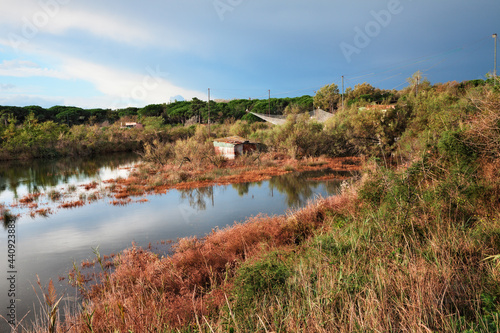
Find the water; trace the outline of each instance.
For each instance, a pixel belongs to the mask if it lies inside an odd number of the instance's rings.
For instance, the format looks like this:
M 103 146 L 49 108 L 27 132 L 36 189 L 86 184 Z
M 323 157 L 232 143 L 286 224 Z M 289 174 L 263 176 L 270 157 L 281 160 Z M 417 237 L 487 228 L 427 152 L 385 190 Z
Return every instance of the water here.
M 319 175 L 316 173 L 302 174 L 289 174 L 263 182 L 218 186 L 182 191 L 172 190 L 162 195 L 147 196 L 147 202 L 130 204 L 126 206 L 114 206 L 109 203 L 112 199 L 104 199 L 79 208 L 58 210 L 54 215 L 32 217 L 28 214 L 22 215 L 15 224 L 16 246 L 15 271 L 16 285 L 16 314 L 19 321 L 29 311 L 24 323 L 33 320 L 33 310 L 39 307 L 39 302 L 33 290 L 34 285 L 36 290 L 37 274 L 45 287 L 51 278 L 59 292 L 73 298 L 76 292 L 67 282 L 68 272 L 75 263 L 94 258 L 93 249 L 98 247 L 101 254 L 116 253 L 134 244 L 145 247 L 163 240 L 175 240 L 180 237 L 195 236 L 202 237 L 217 227 L 222 228 L 260 213 L 271 215 L 284 213 L 291 208 L 304 206 L 308 201 L 318 196 L 326 196 L 338 193 L 340 181 L 319 182 L 306 180 Z M 38 190 L 47 191 L 54 188 L 63 188 L 72 184 L 77 185 L 126 175 L 127 169 L 138 157 L 127 155 L 118 155 L 93 161 L 40 163 L 27 166 L 0 166 L 2 176 L 0 184 L 0 203 L 14 202 L 27 193 Z M 0 265 L 4 277 L 0 281 L 0 315 L 6 316 L 11 297 L 8 296 L 8 258 L 5 254 L 0 260 Z M 7 251 L 7 228 L 0 231 L 0 245 L 3 253 Z M 8 330 L 4 322 L 0 322 L 0 332 Z

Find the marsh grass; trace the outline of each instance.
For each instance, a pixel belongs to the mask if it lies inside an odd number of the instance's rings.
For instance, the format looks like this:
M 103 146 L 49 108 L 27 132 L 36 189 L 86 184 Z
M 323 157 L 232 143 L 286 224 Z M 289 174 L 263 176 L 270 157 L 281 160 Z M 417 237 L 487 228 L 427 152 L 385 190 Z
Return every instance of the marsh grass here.
M 132 247 L 115 258 L 113 272 L 104 269 L 98 284 L 79 283 L 83 295 L 82 310 L 61 324 L 63 328 L 79 332 L 133 331 L 200 332 L 498 332 L 500 320 L 500 186 L 498 150 L 494 144 L 500 131 L 490 121 L 500 119 L 498 91 L 480 91 L 482 102 L 474 103 L 455 88 L 441 92 L 429 89 L 417 97 L 406 96 L 404 102 L 388 114 L 360 112 L 353 108 L 342 114 L 353 116 L 336 127 L 334 135 L 343 134 L 345 142 L 374 157 L 368 160 L 359 183 L 344 187 L 340 195 L 314 201 L 303 209 L 272 217 L 258 216 L 224 230 L 215 230 L 204 238 L 182 238 L 174 245 L 171 256 L 162 258 L 148 250 Z M 282 140 L 282 150 L 269 151 L 269 160 L 283 167 L 292 164 L 287 157 L 304 153 L 304 144 L 323 135 L 317 125 L 290 125 L 272 130 L 268 140 Z M 294 167 L 312 166 L 318 162 L 307 158 L 302 162 L 294 160 Z M 379 135 L 378 143 L 357 136 L 365 130 L 375 137 Z M 181 171 L 194 175 L 196 162 Z M 311 131 L 311 137 L 304 139 L 299 133 Z M 234 130 L 246 130 L 245 124 L 239 124 Z M 375 123 L 381 117 L 388 122 Z M 296 142 L 296 149 L 286 150 Z M 187 152 L 191 143 L 184 143 Z
M 220 231 L 215 231 L 202 240 L 194 238 L 182 239 L 174 246 L 175 250 L 172 256 L 161 258 L 151 252 L 134 247 L 124 252 L 115 260 L 113 273 L 103 272 L 104 278 L 100 278 L 101 283 L 85 289 L 83 293 L 91 303 L 87 304 L 86 313 L 92 313 L 92 330 L 99 331 L 132 329 L 139 332 L 145 327 L 167 329 L 180 328 L 196 321 L 196 316 L 206 316 L 213 313 L 225 305 L 225 295 L 237 268 L 246 259 L 273 248 L 282 246 L 287 247 L 300 242 L 316 228 L 322 224 L 321 211 L 330 207 L 339 207 L 343 204 L 340 199 L 330 199 L 313 205 L 304 211 L 295 212 L 287 217 L 256 217 L 244 224 L 238 224 L 233 227 Z M 77 320 L 78 330 L 89 331 L 84 314 L 70 320 Z M 305 222 L 297 224 L 296 219 Z M 307 215 L 311 219 L 302 219 Z
M 415 332 L 444 331 L 448 332 L 479 331 L 495 332 L 499 311 L 498 299 L 500 272 L 496 254 L 500 253 L 500 215 L 493 219 L 484 217 L 469 225 L 457 214 L 443 209 L 441 199 L 420 199 L 425 187 L 411 195 L 401 190 L 389 191 L 398 185 L 405 188 L 406 173 L 399 174 L 382 170 L 367 177 L 357 188 L 351 186 L 340 196 L 320 200 L 299 211 L 289 212 L 286 216 L 257 217 L 223 230 L 215 230 L 204 239 L 186 238 L 178 241 L 171 256 L 163 259 L 146 250 L 133 247 L 115 259 L 113 273 L 103 272 L 105 278 L 91 288 L 84 287 L 85 311 L 69 320 L 82 332 L 124 330 L 143 331 L 144 327 L 166 331 L 245 332 L 249 331 L 278 332 L 362 332 L 371 331 L 398 332 L 410 330 Z M 370 198 L 361 198 L 374 181 L 382 182 L 383 190 L 378 192 L 379 210 L 373 210 Z M 418 198 L 411 201 L 414 208 L 408 205 L 408 196 Z
M 47 195 L 50 199 L 51 201 L 55 201 L 59 200 L 62 196 L 61 192 L 58 191 L 54 189 L 53 189 L 47 193 Z

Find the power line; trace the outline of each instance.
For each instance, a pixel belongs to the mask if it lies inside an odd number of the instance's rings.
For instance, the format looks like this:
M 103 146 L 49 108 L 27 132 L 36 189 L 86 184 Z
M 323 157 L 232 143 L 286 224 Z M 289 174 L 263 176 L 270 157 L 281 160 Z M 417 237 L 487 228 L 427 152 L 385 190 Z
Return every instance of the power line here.
M 398 64 L 382 67 L 378 67 L 379 70 L 373 70 L 357 72 L 352 74 L 354 76 L 344 75 L 343 78 L 345 81 L 355 83 L 357 79 L 378 76 L 389 73 L 419 64 L 430 62 L 437 59 L 438 61 L 423 71 L 426 72 L 449 60 L 450 57 L 472 47 L 476 46 L 490 38 L 491 34 L 487 36 L 473 41 L 458 47 L 451 48 L 437 53 L 429 54 L 422 56 L 399 62 Z M 264 91 L 259 88 L 237 89 L 239 88 L 212 88 L 211 91 L 222 92 L 241 92 L 241 94 L 237 94 L 235 95 L 244 96 L 242 99 L 250 98 L 255 99 L 262 99 L 269 96 L 269 90 L 267 94 L 248 96 L 247 93 L 251 91 Z M 278 96 L 295 93 L 301 91 L 311 91 L 315 92 L 323 86 L 318 86 L 273 93 L 274 96 Z M 374 84 L 392 79 L 403 74 L 403 72 L 402 72 L 386 77 L 374 82 Z M 406 81 L 392 88 L 395 89 L 406 83 Z M 335 81 L 330 83 L 340 84 Z M 442 60 L 438 58 L 445 56 Z

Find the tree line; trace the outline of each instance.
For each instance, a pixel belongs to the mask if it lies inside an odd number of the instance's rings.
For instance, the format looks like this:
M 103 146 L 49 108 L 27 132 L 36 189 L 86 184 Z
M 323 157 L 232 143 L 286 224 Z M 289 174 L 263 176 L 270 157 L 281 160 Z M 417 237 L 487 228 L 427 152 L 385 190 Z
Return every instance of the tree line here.
M 55 106 L 48 108 L 37 106 L 18 107 L 14 106 L 0 106 L 0 126 L 7 126 L 11 122 L 22 125 L 31 113 L 38 122 L 51 121 L 58 124 L 64 124 L 69 126 L 89 124 L 90 125 L 107 123 L 112 124 L 120 119 L 128 117 L 144 118 L 149 117 L 163 117 L 163 124 L 184 124 L 190 120 L 194 122 L 207 123 L 209 116 L 212 123 L 223 122 L 227 119 L 257 120 L 257 118 L 246 112 L 268 113 L 270 108 L 272 114 L 282 114 L 286 107 L 290 105 L 299 105 L 302 110 L 311 110 L 313 106 L 313 97 L 306 95 L 300 97 L 290 98 L 273 98 L 269 100 L 251 99 L 239 99 L 221 102 L 210 101 L 210 105 L 205 101 L 195 98 L 190 101 L 176 101 L 172 103 L 154 104 L 148 105 L 142 108 L 130 107 L 115 110 L 102 108 L 88 109 L 71 106 Z

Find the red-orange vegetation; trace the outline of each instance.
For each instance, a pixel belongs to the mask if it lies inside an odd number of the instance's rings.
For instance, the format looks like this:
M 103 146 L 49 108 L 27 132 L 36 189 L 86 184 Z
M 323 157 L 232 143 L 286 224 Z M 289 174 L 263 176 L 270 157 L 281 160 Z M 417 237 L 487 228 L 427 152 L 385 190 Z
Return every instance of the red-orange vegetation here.
M 342 176 L 334 174 L 329 174 L 331 175 L 327 175 L 319 177 L 308 178 L 307 180 L 312 181 L 321 181 L 338 180 L 343 180 L 348 179 L 351 177 Z
M 29 194 L 28 194 L 19 200 L 20 203 L 26 205 L 31 203 L 40 196 L 41 196 L 41 193 L 31 193 Z
M 42 208 L 37 210 L 36 209 L 35 213 L 41 216 L 47 216 L 47 215 L 52 213 L 52 212 L 51 208 Z
M 38 204 L 33 202 L 31 203 L 29 203 L 28 206 L 29 209 L 34 209 L 38 208 Z
M 95 263 L 95 261 L 86 260 L 81 263 L 81 267 L 83 268 L 87 268 L 94 267 Z
M 103 260 L 108 260 L 115 257 L 117 255 L 113 253 L 112 254 L 106 255 L 103 256 Z
M 82 185 L 87 191 L 91 189 L 95 189 L 98 185 L 99 184 L 95 181 L 92 182 L 88 184 Z
M 115 270 L 97 284 L 87 288 L 84 292 L 87 313 L 93 313 L 93 331 L 142 331 L 144 327 L 166 328 L 170 330 L 185 324 L 194 322 L 196 316 L 200 317 L 219 310 L 225 303 L 225 295 L 230 292 L 231 284 L 226 282 L 228 277 L 234 276 L 236 269 L 243 262 L 257 256 L 263 251 L 280 248 L 286 250 L 303 241 L 319 228 L 325 228 L 326 219 L 336 213 L 352 213 L 352 200 L 345 195 L 321 200 L 299 211 L 293 212 L 286 216 L 259 216 L 252 218 L 243 224 L 238 224 L 223 230 L 215 230 L 203 239 L 193 238 L 180 239 L 173 247 L 174 255 L 164 258 L 146 250 L 134 247 L 125 251 L 115 258 Z M 86 327 L 84 315 L 67 319 L 66 326 Z
M 119 206 L 117 205 L 123 206 L 129 204 L 131 201 L 131 199 L 129 198 L 121 200 L 115 200 L 111 202 L 114 206 Z
M 331 158 L 310 158 L 303 161 L 299 161 L 287 158 L 285 155 L 275 154 L 269 157 L 262 157 L 263 160 L 271 158 L 273 162 L 273 166 L 267 166 L 255 165 L 251 168 L 243 162 L 237 160 L 226 161 L 220 170 L 230 170 L 230 175 L 221 176 L 207 179 L 203 179 L 205 175 L 209 174 L 217 168 L 211 164 L 198 167 L 187 163 L 184 172 L 187 179 L 176 183 L 159 185 L 155 185 L 148 183 L 148 179 L 141 179 L 134 175 L 126 179 L 121 179 L 115 180 L 115 186 L 113 190 L 117 199 L 127 198 L 129 196 L 139 196 L 148 193 L 162 194 L 171 189 L 188 189 L 218 185 L 226 185 L 235 183 L 256 182 L 266 180 L 272 177 L 282 175 L 291 172 L 290 168 L 298 172 L 309 171 L 329 170 L 348 171 L 358 171 L 361 167 L 362 159 L 357 157 Z M 151 175 L 160 175 L 162 179 L 170 179 L 171 174 L 179 174 L 180 170 L 178 165 L 165 165 L 157 169 L 152 169 L 147 172 Z
M 83 200 L 76 200 L 78 201 L 67 202 L 62 204 L 57 207 L 60 208 L 71 208 L 80 207 L 86 204 L 85 203 Z
M 132 176 L 124 180 L 123 184 L 128 185 L 134 184 L 138 184 L 140 181 L 138 177 Z
M 131 195 L 126 191 L 128 190 L 123 190 L 115 194 L 115 198 L 118 199 L 124 199 L 129 197 Z

